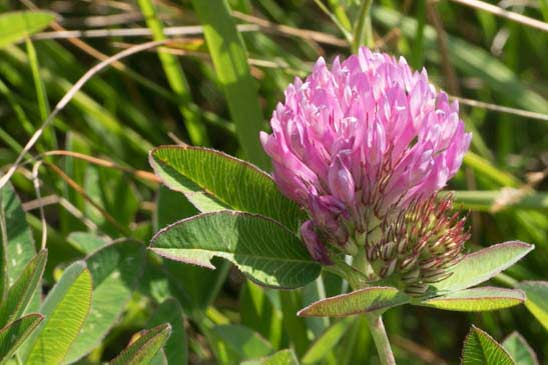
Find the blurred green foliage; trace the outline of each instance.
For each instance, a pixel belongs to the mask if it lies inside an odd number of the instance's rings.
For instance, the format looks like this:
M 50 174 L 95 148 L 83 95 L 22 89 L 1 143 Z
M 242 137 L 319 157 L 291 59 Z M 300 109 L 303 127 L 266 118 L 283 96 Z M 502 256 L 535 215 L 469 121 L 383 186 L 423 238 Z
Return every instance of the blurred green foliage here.
M 364 320 L 299 319 L 294 313 L 314 300 L 339 293 L 346 285 L 330 274 L 296 292 L 277 292 L 245 282 L 242 275 L 223 261 L 216 262 L 216 272 L 163 260 L 148 251 L 143 258 L 125 246 L 104 246 L 116 241 L 135 241 L 147 244 L 156 230 L 198 211 L 181 195 L 162 188 L 151 174 L 146 155 L 153 146 L 183 142 L 206 145 L 265 165 L 255 131 L 268 129 L 267 120 L 287 85 L 295 76 L 304 77 L 319 55 L 329 59 L 350 53 L 349 34 L 367 34 L 367 29 L 354 29 L 352 24 L 372 25 L 375 44 L 381 50 L 406 57 L 415 68 L 426 67 L 433 82 L 456 96 L 548 115 L 548 33 L 451 2 L 379 0 L 373 3 L 370 22 L 357 19 L 363 4 L 356 0 L 258 0 L 204 1 L 91 1 L 36 1 L 34 6 L 57 14 L 57 25 L 28 39 L 13 35 L 17 27 L 0 22 L 0 38 L 9 28 L 11 37 L 0 49 L 0 165 L 5 172 L 50 111 L 84 73 L 103 58 L 153 38 L 142 34 L 149 26 L 155 40 L 179 26 L 205 25 L 205 39 L 200 32 L 179 36 L 160 52 L 145 51 L 124 59 L 91 78 L 47 128 L 11 180 L 22 200 L 27 220 L 40 249 L 42 229 L 39 206 L 45 205 L 48 257 L 43 283 L 45 290 L 70 279 L 68 265 L 80 265 L 79 273 L 92 276 L 94 290 L 116 290 L 118 298 L 102 297 L 114 322 L 107 324 L 97 321 L 102 331 L 93 343 L 75 342 L 68 358 L 82 364 L 96 364 L 116 358 L 136 332 L 168 321 L 172 327 L 154 327 L 137 339 L 155 352 L 139 353 L 129 348 L 121 355 L 178 365 L 183 358 L 191 364 L 238 363 L 292 347 L 302 364 L 376 364 L 376 354 Z M 465 209 L 470 209 L 471 249 L 513 239 L 536 244 L 535 251 L 501 277 L 494 279 L 500 285 L 514 286 L 521 280 L 547 280 L 548 240 L 548 122 L 479 107 L 461 106 L 463 120 L 474 134 L 472 150 L 451 186 Z M 548 357 L 548 332 L 524 306 L 488 313 L 459 313 L 407 306 L 387 311 L 385 322 L 400 364 L 458 364 L 464 338 L 473 323 L 500 341 L 516 329 L 537 352 L 541 362 Z M 548 2 L 503 2 L 510 10 L 548 22 Z M 138 270 L 119 265 L 117 259 L 96 249 L 115 251 L 140 262 Z M 32 2 L 0 1 L 0 12 L 28 10 Z M 270 359 L 248 363 L 295 363 L 292 353 L 279 352 Z M 10 285 L 35 252 L 33 247 L 17 269 L 8 267 Z M 45 161 L 38 170 L 41 200 L 33 187 L 32 169 L 37 160 Z M 169 342 L 158 352 L 170 330 L 187 348 Z M 24 224 L 13 237 L 28 245 Z M 62 28 L 85 32 L 64 39 Z M 99 262 L 111 271 L 98 270 L 92 263 Z M 88 30 L 98 30 L 99 36 L 89 38 Z M 27 318 L 30 327 L 37 325 L 37 318 Z M 184 312 L 185 323 L 172 313 Z M 37 309 L 37 298 L 28 306 Z

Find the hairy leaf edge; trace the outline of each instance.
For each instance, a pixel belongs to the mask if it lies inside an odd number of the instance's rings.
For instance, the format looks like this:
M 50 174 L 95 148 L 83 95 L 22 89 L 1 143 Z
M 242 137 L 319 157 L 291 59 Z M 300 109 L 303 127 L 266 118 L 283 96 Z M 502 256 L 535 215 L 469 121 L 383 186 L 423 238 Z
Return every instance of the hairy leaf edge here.
M 474 336 L 479 336 L 484 335 L 493 345 L 498 347 L 499 348 L 515 363 L 513 359 L 503 346 L 496 341 L 493 337 L 486 332 L 472 324 L 472 325 L 469 332 L 468 333 L 465 338 L 464 343 L 466 343 L 470 337 L 471 336 L 476 335 Z M 464 345 L 461 354 L 461 365 L 464 364 L 464 355 L 465 347 Z
M 394 291 L 398 293 L 404 294 L 394 287 L 378 286 L 376 287 L 369 287 L 361 289 L 348 293 L 342 294 L 324 299 L 313 303 L 305 307 L 297 312 L 297 315 L 303 317 L 326 317 L 324 316 L 320 316 L 308 313 L 312 309 L 320 303 L 323 303 L 336 301 L 339 299 L 353 296 L 363 292 L 380 289 L 390 289 L 391 292 Z M 334 315 L 328 316 L 338 318 L 345 317 L 362 313 L 366 313 L 381 309 L 388 309 L 392 307 L 409 303 L 409 299 L 404 297 L 401 301 L 395 304 L 391 305 L 378 305 L 369 307 L 369 309 L 365 310 L 360 310 L 349 312 L 339 315 Z

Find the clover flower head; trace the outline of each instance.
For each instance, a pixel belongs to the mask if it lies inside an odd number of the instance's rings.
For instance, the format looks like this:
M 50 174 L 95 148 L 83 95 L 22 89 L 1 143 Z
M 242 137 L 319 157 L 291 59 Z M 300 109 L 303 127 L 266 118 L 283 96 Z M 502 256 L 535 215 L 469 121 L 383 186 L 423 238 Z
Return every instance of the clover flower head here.
M 261 133 L 262 146 L 273 161 L 273 177 L 282 192 L 300 205 L 308 212 L 310 219 L 301 226 L 301 235 L 312 257 L 326 264 L 331 263 L 327 246 L 336 247 L 351 255 L 355 255 L 359 249 L 366 249 L 372 256 L 388 238 L 388 228 L 406 222 L 413 209 L 434 211 L 438 208 L 424 208 L 422 202 L 428 201 L 428 207 L 437 205 L 431 199 L 458 170 L 471 139 L 459 117 L 458 102 L 449 102 L 447 94 L 434 88 L 429 82 L 426 71 L 413 72 L 402 57 L 398 61 L 391 56 L 362 47 L 357 54 L 342 61 L 337 57 L 329 69 L 322 57 L 317 61 L 311 74 L 303 81 L 297 78 L 285 91 L 285 101 L 277 105 L 271 120 L 272 134 Z

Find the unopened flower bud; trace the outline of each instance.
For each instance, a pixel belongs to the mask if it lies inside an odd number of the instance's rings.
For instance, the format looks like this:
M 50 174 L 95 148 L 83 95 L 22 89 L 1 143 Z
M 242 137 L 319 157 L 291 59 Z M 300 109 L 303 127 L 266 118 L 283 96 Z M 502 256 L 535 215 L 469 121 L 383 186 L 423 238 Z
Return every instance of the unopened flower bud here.
M 343 202 L 348 206 L 354 205 L 355 189 L 355 184 L 352 175 L 349 170 L 344 164 L 341 159 L 341 157 L 337 157 L 330 166 L 328 174 L 328 181 L 331 194 L 336 198 Z
M 322 229 L 328 231 L 337 229 L 339 225 L 337 218 L 344 209 L 344 205 L 340 204 L 337 200 L 329 196 L 324 196 L 310 195 L 309 200 L 310 214 L 316 225 Z
M 310 255 L 316 260 L 326 265 L 333 264 L 329 257 L 328 251 L 324 244 L 321 242 L 320 238 L 315 229 L 314 225 L 311 221 L 307 221 L 301 226 L 300 233 L 301 231 L 301 236 Z
M 450 196 L 438 201 L 433 197 L 425 201 L 412 203 L 397 219 L 390 223 L 382 225 L 382 238 L 378 244 L 366 247 L 366 254 L 373 267 L 380 277 L 384 278 L 389 276 L 393 273 L 399 273 L 401 281 L 407 292 L 413 295 L 423 293 L 428 285 L 446 279 L 451 275 L 450 268 L 460 261 L 463 244 L 469 237 L 457 215 L 451 212 L 452 205 Z M 397 265 L 393 264 L 397 261 Z
M 452 275 L 452 273 L 442 269 L 441 269 L 425 273 L 421 275 L 423 283 L 435 283 L 444 280 Z
M 428 288 L 428 285 L 426 284 L 415 283 L 410 285 L 405 288 L 405 292 L 410 295 L 415 296 L 421 296 L 425 294 Z
M 411 284 L 417 282 L 420 276 L 420 269 L 418 268 L 416 268 L 404 274 L 401 277 L 403 281 L 407 284 Z
M 390 241 L 382 245 L 381 252 L 381 259 L 386 260 L 387 260 L 393 257 L 394 250 L 396 246 L 396 244 L 394 241 Z
M 420 266 L 422 270 L 426 270 L 430 269 L 434 267 L 438 264 L 441 264 L 440 260 L 436 257 L 433 257 L 428 259 L 419 261 L 419 266 Z
M 394 258 L 386 263 L 386 265 L 381 269 L 380 274 L 381 277 L 387 277 L 393 274 L 397 264 L 397 258 Z
M 404 273 L 411 269 L 416 263 L 418 258 L 416 255 L 412 255 L 406 257 L 401 261 L 399 266 L 399 270 Z

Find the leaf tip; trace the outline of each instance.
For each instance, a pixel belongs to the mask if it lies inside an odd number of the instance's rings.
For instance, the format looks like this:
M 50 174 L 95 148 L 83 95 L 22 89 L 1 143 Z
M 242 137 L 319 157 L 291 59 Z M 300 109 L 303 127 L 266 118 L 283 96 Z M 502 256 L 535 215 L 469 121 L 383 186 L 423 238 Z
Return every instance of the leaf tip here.
M 521 289 L 510 289 L 512 290 L 516 293 L 518 293 L 520 297 L 521 298 L 515 298 L 518 300 L 522 303 L 524 303 L 526 301 L 527 297 L 525 291 Z
M 512 246 L 517 247 L 524 249 L 525 253 L 525 254 L 530 252 L 536 247 L 534 246 L 536 245 L 517 240 L 513 241 L 509 241 L 502 243 L 508 246 Z
M 299 317 L 309 317 L 310 315 L 308 314 L 310 306 L 307 306 L 299 310 L 296 314 Z

